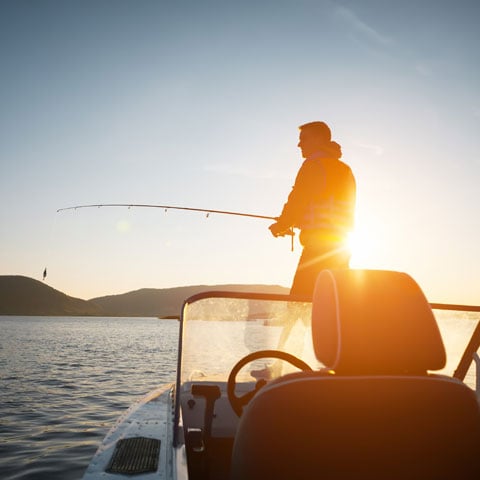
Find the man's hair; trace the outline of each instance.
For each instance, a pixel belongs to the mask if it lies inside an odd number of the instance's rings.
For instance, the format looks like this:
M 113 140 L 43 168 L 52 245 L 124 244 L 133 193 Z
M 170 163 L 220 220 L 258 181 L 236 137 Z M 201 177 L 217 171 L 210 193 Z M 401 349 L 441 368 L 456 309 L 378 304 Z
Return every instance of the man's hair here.
M 319 121 L 313 121 L 315 122 L 310 122 L 302 125 L 298 127 L 300 131 L 308 132 L 316 136 L 324 142 L 331 142 L 331 131 L 327 124 L 323 122 Z

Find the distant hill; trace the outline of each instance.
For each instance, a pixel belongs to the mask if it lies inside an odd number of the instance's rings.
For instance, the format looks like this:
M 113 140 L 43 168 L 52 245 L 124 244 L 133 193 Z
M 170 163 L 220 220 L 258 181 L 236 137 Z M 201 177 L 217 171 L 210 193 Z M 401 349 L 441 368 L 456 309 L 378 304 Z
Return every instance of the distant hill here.
M 274 293 L 286 294 L 289 290 L 284 287 L 273 285 L 244 285 L 231 284 L 227 285 L 205 285 L 189 286 L 161 289 L 146 288 L 118 295 L 107 296 L 90 299 L 90 301 L 101 307 L 105 314 L 113 316 L 166 316 L 179 315 L 181 307 L 185 299 L 197 293 L 205 291 L 230 291 L 251 292 Z
M 0 276 L 0 315 L 79 316 L 158 316 L 162 317 L 178 315 L 184 300 L 190 296 L 202 291 L 211 290 L 274 293 L 288 293 L 288 288 L 273 285 L 201 285 L 159 289 L 147 288 L 121 294 L 105 296 L 86 300 L 71 297 L 37 280 L 22 276 Z
M 23 276 L 0 276 L 0 315 L 29 315 L 52 316 L 60 315 L 67 316 L 72 316 L 103 315 L 104 313 L 99 306 L 87 301 L 69 296 L 37 280 Z

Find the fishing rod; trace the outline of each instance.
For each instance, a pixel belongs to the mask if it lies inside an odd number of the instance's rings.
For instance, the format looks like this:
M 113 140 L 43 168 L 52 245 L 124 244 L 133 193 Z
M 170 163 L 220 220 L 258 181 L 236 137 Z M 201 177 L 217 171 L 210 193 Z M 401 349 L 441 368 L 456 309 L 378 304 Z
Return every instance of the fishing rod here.
M 180 210 L 193 211 L 207 213 L 207 218 L 210 213 L 221 214 L 231 215 L 261 219 L 278 220 L 278 217 L 268 216 L 241 212 L 220 210 L 199 208 L 177 206 L 167 205 L 145 204 L 110 203 L 112 204 L 93 204 L 72 206 L 63 208 L 57 209 L 57 213 L 68 210 L 73 210 L 85 208 L 117 207 L 136 208 L 160 208 L 166 210 Z
M 277 221 L 279 217 L 268 216 L 242 212 L 200 208 L 169 205 L 145 204 L 123 203 L 104 203 L 102 204 L 90 204 L 71 206 L 57 209 L 55 213 L 58 213 L 69 210 L 74 210 L 88 208 L 116 207 L 131 208 L 157 208 L 166 210 L 177 210 L 201 212 L 206 213 L 207 219 L 210 214 L 220 214 L 237 216 Z M 294 231 L 292 226 L 285 234 L 291 236 L 291 251 L 294 252 Z M 45 280 L 47 273 L 47 268 L 45 268 L 43 272 L 43 280 Z
M 232 215 L 237 216 L 261 219 L 264 219 L 277 221 L 279 217 L 268 216 L 242 212 L 231 211 L 199 208 L 168 205 L 146 204 L 110 203 L 105 203 L 103 204 L 90 204 L 73 206 L 57 209 L 57 213 L 68 210 L 74 210 L 86 208 L 118 207 L 131 208 L 157 208 L 164 209 L 166 213 L 168 209 L 175 210 L 202 212 L 207 214 L 207 218 L 211 213 L 216 214 Z M 294 231 L 292 226 L 286 234 L 291 236 L 291 251 L 294 251 Z

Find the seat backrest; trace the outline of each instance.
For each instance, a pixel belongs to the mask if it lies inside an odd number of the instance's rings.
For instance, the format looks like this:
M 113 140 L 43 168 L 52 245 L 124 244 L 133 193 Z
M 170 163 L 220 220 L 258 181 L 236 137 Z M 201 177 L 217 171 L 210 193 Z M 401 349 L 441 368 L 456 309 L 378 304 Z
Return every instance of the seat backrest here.
M 376 374 L 380 373 L 399 374 L 411 373 L 424 374 L 429 370 L 437 370 L 444 367 L 446 359 L 445 350 L 437 324 L 429 304 L 418 284 L 408 275 L 402 272 L 367 270 L 325 270 L 317 277 L 312 308 L 312 335 L 316 357 L 325 365 L 338 373 L 355 374 Z
M 480 478 L 480 410 L 475 394 L 460 381 L 443 376 L 428 374 L 427 370 L 441 368 L 445 361 L 445 353 L 437 325 L 427 301 L 417 284 L 407 275 L 396 272 L 354 271 L 329 271 L 321 273 L 317 281 L 312 312 L 312 327 L 316 356 L 332 371 L 327 374 L 320 372 L 301 372 L 284 376 L 268 384 L 251 401 L 240 420 L 234 444 L 232 460 L 232 480 L 289 479 L 448 479 Z

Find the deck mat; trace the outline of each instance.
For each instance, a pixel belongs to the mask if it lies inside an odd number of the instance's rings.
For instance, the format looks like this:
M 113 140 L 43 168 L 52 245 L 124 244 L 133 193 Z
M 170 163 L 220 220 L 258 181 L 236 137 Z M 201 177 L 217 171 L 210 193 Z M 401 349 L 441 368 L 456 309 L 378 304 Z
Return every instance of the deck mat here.
M 157 471 L 161 440 L 142 437 L 135 437 L 120 440 L 117 444 L 109 464 L 106 471 L 112 473 L 131 474 L 137 474 Z

